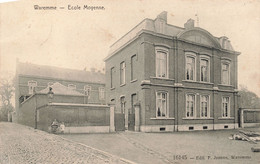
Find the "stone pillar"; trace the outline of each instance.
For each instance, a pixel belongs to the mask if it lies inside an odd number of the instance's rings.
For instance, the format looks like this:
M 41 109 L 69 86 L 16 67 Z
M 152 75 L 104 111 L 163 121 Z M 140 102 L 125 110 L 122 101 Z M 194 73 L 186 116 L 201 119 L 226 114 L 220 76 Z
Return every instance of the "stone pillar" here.
M 244 110 L 242 108 L 240 111 L 240 124 L 241 128 L 244 128 Z
M 110 132 L 115 132 L 115 124 L 114 121 L 115 123 L 114 118 L 115 113 L 114 110 L 115 109 L 114 105 L 110 105 Z
M 140 131 L 140 103 L 136 103 L 135 105 L 134 103 L 135 113 L 135 131 L 138 131 L 136 132 Z
M 125 113 L 125 130 L 128 130 L 128 109 L 126 107 L 124 111 Z
M 11 114 L 8 110 L 8 122 L 11 122 Z

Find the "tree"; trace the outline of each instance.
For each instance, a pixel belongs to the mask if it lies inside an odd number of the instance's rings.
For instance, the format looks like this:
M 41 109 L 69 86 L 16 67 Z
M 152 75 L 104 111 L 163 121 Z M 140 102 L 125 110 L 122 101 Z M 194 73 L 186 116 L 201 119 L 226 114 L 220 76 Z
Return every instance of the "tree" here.
M 248 90 L 246 86 L 242 85 L 240 85 L 240 89 L 239 93 L 240 97 L 239 101 L 241 109 L 242 108 L 260 108 L 260 99 L 255 93 Z
M 11 113 L 14 109 L 13 105 L 11 104 L 11 100 L 13 96 L 14 92 L 14 88 L 13 81 L 5 78 L 1 78 L 0 81 L 0 97 L 1 101 L 0 116 L 0 121 L 7 121 L 8 119 L 8 114 L 10 115 Z

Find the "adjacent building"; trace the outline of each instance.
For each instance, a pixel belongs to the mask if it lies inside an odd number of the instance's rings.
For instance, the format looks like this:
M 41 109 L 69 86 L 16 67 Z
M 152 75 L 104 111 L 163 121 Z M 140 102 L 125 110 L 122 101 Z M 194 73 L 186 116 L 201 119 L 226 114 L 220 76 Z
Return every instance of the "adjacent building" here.
M 229 40 L 226 36 L 216 37 L 206 30 L 199 27 L 194 27 L 194 20 L 190 19 L 184 24 L 184 28 L 171 25 L 167 23 L 167 12 L 163 12 L 154 19 L 145 19 L 136 26 L 111 46 L 109 54 L 105 59 L 106 67 L 106 100 L 108 103 L 115 104 L 115 114 L 124 117 L 120 117 L 115 116 L 115 122 L 116 130 L 139 130 L 145 132 L 174 131 L 202 130 L 231 129 L 238 127 L 238 109 L 237 58 L 240 53 L 234 50 Z M 138 117 L 134 116 L 136 111 L 137 106 L 139 108 Z M 139 127 L 133 128 L 137 122 Z
M 55 67 L 38 65 L 27 63 L 23 63 L 17 62 L 17 69 L 15 86 L 16 88 L 16 111 L 14 115 L 15 122 L 42 130 L 51 132 L 51 124 L 55 121 L 66 126 L 65 127 L 63 133 L 87 133 L 108 132 L 113 131 L 113 123 L 110 127 L 110 110 L 109 106 L 105 105 L 105 77 L 103 73 L 94 71 L 78 70 L 67 69 Z
M 39 65 L 28 63 L 24 63 L 17 61 L 15 89 L 16 107 L 16 111 L 19 112 L 19 106 L 28 98 L 35 93 L 43 93 L 47 94 L 49 87 L 53 87 L 53 84 L 55 88 L 53 88 L 54 94 L 56 95 L 77 96 L 82 98 L 75 100 L 75 103 L 90 104 L 105 104 L 105 75 L 99 71 L 92 69 L 91 71 L 81 70 L 76 70 L 56 67 L 50 66 Z

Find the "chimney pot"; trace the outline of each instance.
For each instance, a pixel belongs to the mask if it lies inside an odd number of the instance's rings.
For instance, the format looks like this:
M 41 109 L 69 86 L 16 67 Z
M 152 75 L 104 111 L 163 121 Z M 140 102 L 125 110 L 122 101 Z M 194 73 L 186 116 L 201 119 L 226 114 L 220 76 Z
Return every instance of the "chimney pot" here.
M 194 20 L 192 19 L 191 19 L 187 20 L 187 21 L 184 25 L 185 29 L 189 29 L 194 28 Z

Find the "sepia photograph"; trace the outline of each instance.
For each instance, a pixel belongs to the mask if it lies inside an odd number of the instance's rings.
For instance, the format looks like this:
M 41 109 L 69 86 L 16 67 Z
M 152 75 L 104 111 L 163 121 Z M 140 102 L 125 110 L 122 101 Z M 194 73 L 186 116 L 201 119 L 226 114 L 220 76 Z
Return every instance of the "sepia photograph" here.
M 241 163 L 256 164 L 260 162 L 260 0 L 118 0 L 0 0 L 0 164 L 120 164 L 180 164 L 207 163 L 226 164 Z

